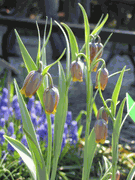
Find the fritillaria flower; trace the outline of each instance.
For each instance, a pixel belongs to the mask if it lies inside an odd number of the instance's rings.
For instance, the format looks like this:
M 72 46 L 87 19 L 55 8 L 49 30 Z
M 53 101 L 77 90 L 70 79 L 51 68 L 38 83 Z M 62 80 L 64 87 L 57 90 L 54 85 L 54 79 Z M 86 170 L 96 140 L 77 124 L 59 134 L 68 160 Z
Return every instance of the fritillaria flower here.
M 97 120 L 100 119 L 104 119 L 108 124 L 108 115 L 105 110 L 104 107 L 101 107 L 98 112 L 97 115 Z
M 42 76 L 40 71 L 31 71 L 27 76 L 24 82 L 22 89 L 19 91 L 26 96 L 24 97 L 28 97 L 31 98 L 36 92 L 40 86 L 43 78 L 43 76 Z
M 99 58 L 101 58 L 102 55 L 103 54 L 103 49 L 102 49 L 103 48 L 103 44 L 101 43 L 101 39 L 100 36 L 98 36 L 98 42 L 96 43 L 96 46 L 97 46 L 97 53 L 101 50 L 101 52 L 98 55 L 97 57 L 96 60 L 98 60 Z M 94 66 L 93 70 L 91 71 L 96 72 L 99 64 L 99 62 L 96 63 L 96 65 Z M 101 49 L 102 49 L 102 50 Z
M 107 69 L 105 68 L 104 68 L 101 70 L 101 68 L 97 71 L 96 80 L 96 84 L 95 89 L 98 89 L 98 77 L 100 69 L 101 71 L 100 78 L 100 86 L 101 90 L 104 90 L 105 89 L 108 82 L 108 77 L 109 73 Z
M 98 119 L 100 120 L 96 120 L 94 127 L 95 134 L 96 138 L 96 143 L 99 143 L 104 144 L 107 136 L 108 128 L 106 121 L 103 119 Z
M 43 100 L 45 107 L 45 113 L 50 114 L 54 114 L 56 113 L 56 109 L 59 101 L 59 92 L 57 88 L 53 86 L 51 86 L 45 90 L 43 96 Z
M 84 81 L 83 80 L 83 66 L 81 61 L 77 60 L 76 60 L 72 62 L 71 65 L 71 73 L 73 82 L 79 81 L 80 82 Z

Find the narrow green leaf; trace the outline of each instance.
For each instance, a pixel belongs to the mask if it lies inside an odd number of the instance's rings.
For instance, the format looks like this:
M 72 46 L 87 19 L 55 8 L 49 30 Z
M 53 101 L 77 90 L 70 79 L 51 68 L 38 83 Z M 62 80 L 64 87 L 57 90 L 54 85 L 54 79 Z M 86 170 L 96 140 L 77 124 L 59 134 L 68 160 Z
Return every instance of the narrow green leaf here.
M 116 123 L 114 125 L 114 129 L 116 137 L 119 138 L 120 130 L 120 128 L 122 120 L 123 111 L 126 99 L 127 98 L 124 98 L 120 106 L 117 114 L 116 119 L 114 123 Z
M 88 65 L 88 71 L 90 69 L 89 60 L 90 51 L 89 50 L 89 40 L 90 28 L 88 18 L 85 10 L 81 4 L 79 3 L 78 3 L 80 7 L 83 14 L 84 21 L 85 33 L 85 37 L 86 51 L 86 58 L 87 56 L 86 60 Z
M 112 102 L 111 104 L 111 109 L 113 116 L 115 116 L 116 108 L 116 106 L 118 98 L 122 83 L 124 73 L 126 66 L 122 69 L 122 71 L 116 84 L 112 95 L 112 101 L 114 102 L 114 106 Z
M 96 118 L 97 116 L 98 110 L 95 102 L 93 104 L 93 109 L 95 116 Z
M 57 109 L 56 116 L 55 114 L 55 118 L 54 125 L 55 123 L 54 130 L 54 146 L 55 148 L 55 143 L 57 135 L 56 137 L 56 135 L 57 131 L 59 134 L 60 132 L 58 132 L 59 124 L 60 124 L 61 127 L 62 121 L 64 119 L 60 119 L 56 121 L 56 120 L 58 117 L 59 116 L 62 115 L 62 111 L 58 116 L 58 114 L 57 112 L 62 110 L 59 110 L 62 108 L 63 110 L 62 105 L 64 108 L 63 100 L 65 99 L 64 95 L 65 97 L 66 87 L 66 78 L 64 72 L 64 70 L 60 62 L 58 62 L 59 76 L 59 84 L 58 91 L 59 89 L 60 98 Z
M 33 144 L 27 136 L 26 134 L 27 142 L 28 142 L 29 148 L 32 155 L 32 158 L 34 162 L 36 167 L 36 173 L 41 174 L 43 177 L 46 177 L 47 176 L 47 173 L 45 169 L 45 163 L 44 163 L 44 160 L 43 160 L 42 153 L 36 136 L 36 133 L 33 125 L 28 110 L 27 111 L 26 104 L 25 104 L 24 100 L 19 90 L 19 87 L 18 87 L 16 80 L 14 80 L 15 88 L 16 89 L 16 93 L 18 98 L 19 106 L 20 106 L 20 111 L 21 111 L 22 121 L 23 121 L 23 127 L 25 129 L 25 131 L 29 132 L 30 136 L 34 139 L 34 142 L 35 142 L 35 148 L 33 148 Z M 37 156 L 36 152 L 37 153 L 38 150 L 40 152 L 40 159 L 38 159 L 39 158 L 39 156 Z M 37 162 L 39 161 L 42 162 L 42 166 L 39 167 L 39 163 Z M 38 161 L 35 160 L 38 159 Z M 38 157 L 38 158 L 37 157 Z M 38 169 L 37 169 L 38 168 Z M 42 178 L 41 178 L 42 179 Z
M 112 167 L 112 163 L 106 158 L 108 157 L 103 156 L 103 158 L 105 165 L 105 172 L 108 172 L 108 169 L 110 173 L 111 171 L 110 167 L 111 168 Z
M 70 79 L 69 78 L 71 74 L 70 69 L 70 48 L 68 39 L 67 35 L 61 25 L 56 21 L 54 21 L 59 27 L 61 30 L 65 38 L 66 42 L 67 51 L 66 56 L 66 79 Z
M 64 49 L 63 52 L 59 58 L 53 63 L 45 67 L 45 68 L 42 73 L 43 76 L 47 73 L 49 69 L 59 61 L 60 61 L 60 60 L 63 56 L 65 53 L 66 49 Z
M 135 123 L 135 113 L 134 112 L 135 112 L 135 102 L 128 93 L 126 93 L 126 98 L 127 98 L 127 111 L 129 113 L 129 115 Z M 131 109 L 131 107 L 133 108 Z M 131 109 L 131 110 L 130 110 Z M 130 112 L 129 112 L 130 111 Z
M 78 138 L 80 138 L 82 133 L 83 127 L 83 125 L 81 125 L 78 130 Z
M 38 70 L 36 64 L 35 63 L 28 52 L 23 43 L 17 31 L 15 29 L 15 32 L 17 39 L 20 49 L 24 62 L 26 67 L 28 71 L 29 72 L 33 70 Z
M 44 44 L 41 51 L 41 57 L 42 55 L 42 54 L 44 50 L 44 49 L 46 46 L 49 40 L 52 30 L 52 17 L 50 20 L 50 27 L 48 35 Z M 47 24 L 46 25 L 47 27 Z M 46 29 L 46 28 L 45 27 L 45 29 Z
M 46 43 L 46 30 L 47 30 L 47 21 L 48 21 L 48 18 L 46 18 L 45 28 L 44 27 L 43 46 L 42 46 L 42 64 L 43 64 L 42 71 L 45 67 L 47 65 L 47 62 L 46 62 L 46 47 L 44 47 L 44 44 Z M 44 47 L 44 48 L 43 47 Z
M 130 171 L 127 177 L 127 180 L 133 180 L 133 179 L 135 176 L 135 164 L 132 169 Z
M 88 154 L 89 152 L 88 159 L 89 164 L 88 162 L 89 165 L 87 171 L 88 176 L 86 177 L 89 177 L 91 167 L 95 153 L 97 145 L 98 144 L 94 141 L 96 141 L 95 136 L 94 127 L 91 131 L 91 132 L 88 139 Z
M 87 111 L 83 110 L 81 110 L 79 114 L 76 118 L 75 120 L 78 122 L 81 118 L 83 114 L 86 115 L 87 115 Z
M 27 138 L 30 142 L 31 144 L 32 149 L 33 147 L 33 152 L 32 152 L 34 156 L 35 159 L 34 159 L 36 163 L 36 167 L 37 179 L 43 180 L 47 178 L 47 176 L 45 176 L 44 162 L 40 149 L 38 148 L 37 147 L 35 139 L 33 139 L 33 138 L 29 132 L 27 132 L 27 130 L 23 128 L 24 132 L 25 133 Z
M 102 29 L 108 18 L 108 14 L 107 14 L 99 26 L 94 29 L 91 34 L 93 35 L 98 34 L 99 34 Z
M 40 66 L 39 63 L 41 55 L 40 52 L 41 40 L 40 36 L 40 32 L 39 27 L 37 22 L 36 20 L 36 24 L 38 33 L 38 49 L 37 53 L 36 64 L 39 70 Z
M 57 108 L 57 110 L 55 115 L 54 128 L 54 136 L 53 155 L 54 153 L 53 165 L 52 169 L 51 180 L 54 180 L 56 175 L 57 167 L 58 163 L 58 159 L 60 155 L 62 140 L 62 138 L 64 130 L 64 126 L 66 118 L 68 105 L 68 96 L 66 83 L 66 79 L 63 68 L 60 62 L 58 62 L 59 78 L 59 84 L 58 88 L 60 96 L 59 102 Z
M 66 42 L 66 46 L 67 50 L 66 55 L 66 79 L 69 79 L 71 73 L 70 72 L 70 48 L 68 39 L 67 35 L 62 27 L 59 23 L 55 21 L 55 22 L 60 28 L 65 38 Z
M 76 54 L 78 54 L 79 50 L 76 38 L 73 32 L 70 28 L 69 26 L 64 23 L 61 23 L 65 28 L 67 31 L 69 37 L 71 50 L 72 61 L 76 60 Z
M 42 50 L 42 72 L 43 70 L 47 65 L 46 58 L 46 46 L 44 47 L 45 42 L 46 44 L 46 37 L 47 23 L 48 19 L 46 16 L 46 20 L 44 33 L 43 42 L 43 46 L 44 48 Z M 48 86 L 48 77 L 47 75 L 44 77 L 43 84 L 45 90 Z
M 104 174 L 104 176 L 100 179 L 103 180 L 107 180 L 111 178 L 109 177 L 113 174 L 111 172 Z
M 13 147 L 19 154 L 22 159 L 26 165 L 30 172 L 33 179 L 35 180 L 37 179 L 36 176 L 36 171 L 35 171 L 36 169 L 33 161 L 31 155 L 30 151 L 20 142 L 19 141 L 5 135 L 4 136 L 4 137 Z
M 10 102 L 12 102 L 14 94 L 14 87 L 13 80 L 10 84 L 10 93 L 9 91 L 10 95 Z

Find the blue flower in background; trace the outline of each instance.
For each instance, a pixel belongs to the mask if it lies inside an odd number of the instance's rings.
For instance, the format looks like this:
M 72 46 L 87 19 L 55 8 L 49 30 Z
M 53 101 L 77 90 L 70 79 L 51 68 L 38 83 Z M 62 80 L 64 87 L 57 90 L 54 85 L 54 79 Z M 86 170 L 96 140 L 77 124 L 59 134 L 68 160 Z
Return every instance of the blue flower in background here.
M 21 119 L 21 114 L 19 104 L 17 101 L 14 105 L 15 118 L 18 120 Z
M 16 150 L 12 147 L 14 146 L 11 146 L 8 142 L 7 150 L 10 151 L 14 152 Z M 14 134 L 12 134 L 11 138 L 15 139 L 16 137 L 16 135 Z
M 5 118 L 6 122 L 9 118 L 9 110 L 7 106 L 1 106 L 0 111 L 0 117 L 1 117 Z
M 61 148 L 61 153 L 66 144 L 66 135 L 67 134 L 63 133 L 63 136 Z
M 4 118 L 0 118 L 0 126 L 3 128 L 5 125 L 5 119 Z
M 38 121 L 38 125 L 40 125 L 46 122 L 47 121 L 45 113 L 43 112 L 41 117 L 40 117 Z
M 70 126 L 71 125 L 72 117 L 72 112 L 70 111 L 67 112 L 66 123 Z
M 16 104 L 18 103 L 17 95 L 15 95 L 13 96 L 12 107 L 15 108 L 16 108 Z
M 3 106 L 8 106 L 8 99 L 6 98 L 2 99 L 4 98 L 1 99 L 0 107 Z
M 8 94 L 8 89 L 7 88 L 3 88 L 3 91 L 2 98 L 7 98 Z
M 71 144 L 76 144 L 78 139 L 78 130 L 77 121 L 72 121 L 71 124 L 70 128 L 70 132 Z
M 7 135 L 8 134 L 10 136 L 12 136 L 14 132 L 14 126 L 13 122 L 10 122 L 8 129 Z
M 34 126 L 35 127 L 36 127 L 38 123 L 37 120 L 37 116 L 33 113 L 31 113 L 31 119 Z
M 37 128 L 37 133 L 42 141 L 43 139 L 44 141 L 46 134 L 47 136 L 47 130 L 43 124 L 41 126 Z
M 64 132 L 67 137 L 68 131 L 68 126 L 66 122 L 64 125 Z
M 1 129 L 0 132 L 0 145 L 4 145 L 3 144 L 5 140 L 3 136 L 5 133 L 4 129 Z
M 30 98 L 29 99 L 27 106 L 27 107 L 30 112 L 33 106 L 34 108 L 34 105 L 35 97 L 33 96 Z
M 8 105 L 8 101 L 7 99 L 8 95 L 8 91 L 5 87 L 3 90 L 3 95 L 1 96 L 0 103 L 0 128 L 4 128 L 6 122 L 6 126 L 8 126 L 7 130 L 7 134 L 12 137 L 15 138 L 14 129 L 14 125 L 17 125 L 12 122 L 12 118 L 10 120 L 9 117 L 12 117 L 16 119 L 21 120 L 22 120 L 21 115 L 20 109 L 18 101 L 17 96 L 13 96 L 12 107 L 9 108 Z M 45 143 L 45 147 L 49 146 L 48 145 L 48 131 L 47 120 L 46 115 L 42 108 L 40 101 L 35 101 L 35 99 L 33 95 L 31 98 L 30 97 L 28 103 L 27 107 L 30 113 L 31 119 L 34 126 L 36 130 L 36 135 L 39 142 L 42 141 Z M 67 139 L 70 140 L 71 144 L 76 144 L 78 139 L 78 135 L 77 132 L 78 130 L 77 123 L 76 121 L 72 121 L 72 112 L 70 111 L 71 112 L 67 112 L 66 122 L 64 125 L 64 130 L 62 143 L 61 150 L 62 151 L 65 146 Z M 18 136 L 22 137 L 21 141 L 24 145 L 28 147 L 28 146 L 25 134 L 22 138 L 23 131 L 22 126 L 22 122 L 20 120 L 18 125 L 18 132 L 16 133 L 21 134 Z M 54 137 L 54 123 L 55 115 L 53 114 L 51 114 L 51 119 L 52 127 L 51 125 L 52 131 L 52 141 Z M 3 137 L 3 136 L 5 133 L 3 129 L 1 129 L 0 132 L 0 144 L 2 145 L 5 140 Z M 14 152 L 14 148 L 9 144 L 8 145 L 8 149 L 10 152 Z
M 26 139 L 26 135 L 23 135 L 22 140 L 21 138 L 21 142 L 24 146 L 28 147 L 28 144 Z
M 42 107 L 40 101 L 36 101 L 35 104 L 35 112 L 37 116 L 41 116 L 42 114 Z
M 55 115 L 53 114 L 51 114 L 51 121 L 53 125 L 54 123 L 54 119 Z
M 11 107 L 9 107 L 9 115 L 12 116 L 13 116 L 13 108 Z

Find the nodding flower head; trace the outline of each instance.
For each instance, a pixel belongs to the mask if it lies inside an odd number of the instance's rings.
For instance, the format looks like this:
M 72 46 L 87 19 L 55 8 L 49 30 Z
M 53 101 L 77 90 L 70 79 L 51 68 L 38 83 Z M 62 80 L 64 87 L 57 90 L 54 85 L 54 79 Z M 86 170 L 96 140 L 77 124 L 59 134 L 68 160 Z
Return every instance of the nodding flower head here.
M 97 116 L 97 120 L 99 119 L 103 119 L 107 122 L 105 123 L 108 123 L 108 116 L 107 112 L 106 112 L 104 107 L 101 107 L 98 111 Z
M 31 98 L 36 92 L 40 86 L 42 82 L 43 76 L 42 76 L 40 71 L 31 71 L 27 76 L 24 82 L 22 89 L 19 91 L 26 96 L 24 97 L 28 97 Z
M 105 68 L 102 69 L 102 71 L 100 68 L 97 72 L 96 79 L 96 84 L 95 89 L 98 89 L 98 79 L 99 71 L 101 70 L 100 78 L 100 86 L 101 90 L 104 90 L 105 89 L 108 82 L 108 78 L 109 74 L 108 70 Z
M 94 39 L 93 41 L 89 43 L 90 53 L 90 64 L 92 62 L 96 55 L 98 51 L 97 42 L 96 44 Z
M 104 144 L 107 136 L 108 128 L 106 121 L 103 119 L 99 119 L 101 120 L 96 120 L 94 127 L 95 134 L 96 138 L 96 143 L 99 143 Z
M 59 101 L 59 92 L 57 88 L 53 86 L 51 86 L 45 90 L 43 95 L 43 99 L 45 107 L 45 113 L 50 114 L 54 114 L 56 113 L 56 109 Z
M 71 65 L 71 73 L 73 82 L 79 81 L 80 82 L 84 81 L 83 80 L 83 63 L 81 61 L 77 60 L 76 60 L 72 62 Z

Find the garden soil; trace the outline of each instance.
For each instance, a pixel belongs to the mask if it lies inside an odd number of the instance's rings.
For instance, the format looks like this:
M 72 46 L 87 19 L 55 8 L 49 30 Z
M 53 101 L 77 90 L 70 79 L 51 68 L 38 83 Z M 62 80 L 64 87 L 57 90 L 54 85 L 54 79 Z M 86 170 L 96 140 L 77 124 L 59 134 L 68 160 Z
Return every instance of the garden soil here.
M 120 93 L 119 100 L 120 102 L 125 98 L 127 91 L 135 101 L 135 86 L 132 85 L 135 84 L 134 71 L 132 64 L 130 60 L 126 55 L 122 56 L 118 55 L 115 55 L 107 66 L 110 75 L 111 74 L 117 71 L 120 71 L 125 65 L 128 70 L 130 67 L 130 71 L 126 72 L 125 73 Z M 80 83 L 81 82 L 74 82 L 76 83 L 71 82 L 71 85 L 69 91 L 69 102 L 68 111 L 72 111 L 73 117 L 74 121 L 75 120 L 81 110 L 86 110 L 86 91 L 85 78 L 84 81 Z M 135 125 L 134 123 L 129 116 L 128 117 L 125 122 L 120 135 L 120 143 L 130 145 L 133 151 L 135 148 Z M 24 67 L 23 60 L 18 45 L 16 41 L 16 47 L 17 53 L 21 56 L 17 58 L 9 58 L 11 65 L 15 67 L 20 73 L 16 78 L 19 85 L 21 87 L 23 83 L 25 76 L 26 78 L 27 72 L 25 68 Z M 35 60 L 36 58 L 36 54 L 38 46 L 38 38 L 34 36 L 21 36 L 21 38 L 25 45 L 32 58 Z M 113 90 L 116 84 L 119 75 L 115 75 L 115 76 L 109 78 L 108 83 L 106 88 L 103 92 L 104 99 L 110 99 L 112 95 Z M 57 87 L 58 83 L 58 69 L 57 65 L 54 65 L 49 71 L 54 79 L 54 83 Z M 52 51 L 50 43 L 50 41 L 47 46 L 47 63 L 49 64 L 55 62 L 52 58 Z M 106 60 L 111 49 L 112 42 L 109 42 L 105 48 L 104 47 L 104 52 L 102 57 L 105 61 Z M 116 50 L 118 51 L 122 50 L 126 51 L 128 47 L 126 44 L 122 44 L 118 43 L 116 46 Z M 112 124 L 111 119 L 109 119 L 108 128 L 109 129 L 108 134 L 108 138 L 106 139 L 111 140 Z M 98 95 L 96 98 L 96 104 L 98 109 L 103 106 L 100 96 Z M 83 115 L 81 119 L 81 122 L 84 126 L 82 135 L 84 135 L 86 121 L 85 120 L 85 115 Z M 0 42 L 2 42 L 2 36 L 6 29 L 6 28 L 1 26 L 0 29 Z M 92 79 L 93 83 L 95 86 L 96 73 L 92 72 Z M 92 129 L 93 127 L 96 119 L 93 112 L 91 127 Z M 78 39 L 79 47 L 81 48 L 84 42 L 83 39 Z M 61 61 L 61 62 L 65 71 L 66 68 L 66 61 L 65 59 Z M 127 108 L 125 103 L 123 118 L 125 116 L 127 112 Z M 0 67 L 0 73 L 4 70 Z M 95 93 L 94 85 L 93 88 L 93 89 Z M 1 47 L 0 49 L 0 55 L 1 53 Z M 111 39 L 113 40 L 113 35 Z M 134 46 L 134 50 L 135 52 L 135 48 Z

